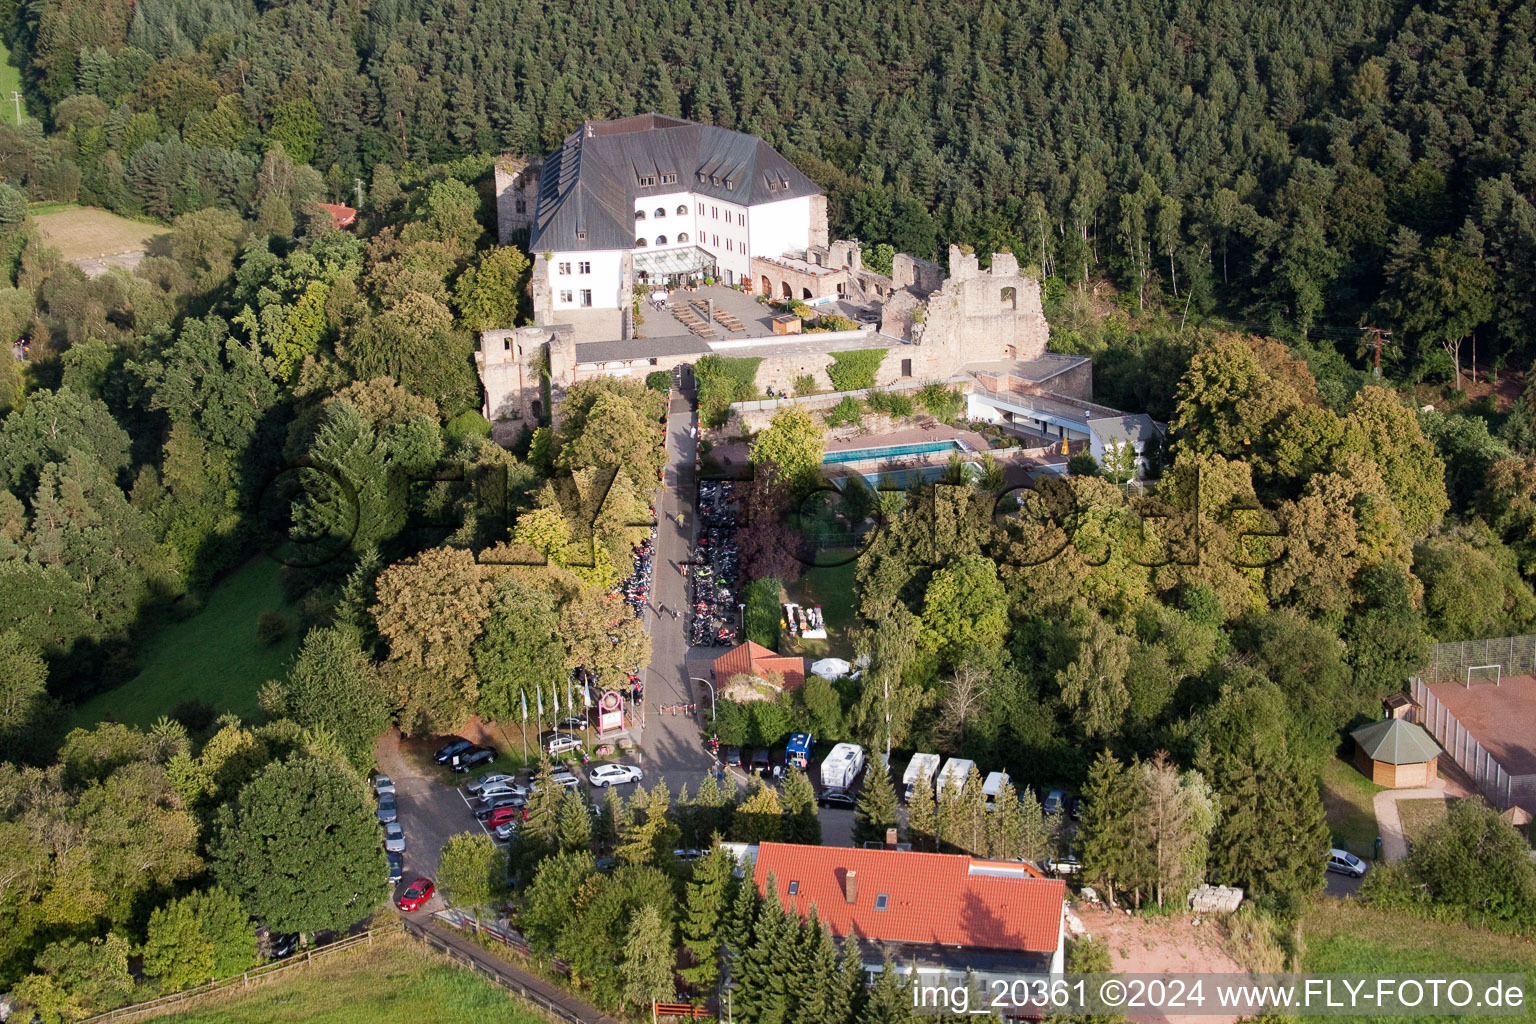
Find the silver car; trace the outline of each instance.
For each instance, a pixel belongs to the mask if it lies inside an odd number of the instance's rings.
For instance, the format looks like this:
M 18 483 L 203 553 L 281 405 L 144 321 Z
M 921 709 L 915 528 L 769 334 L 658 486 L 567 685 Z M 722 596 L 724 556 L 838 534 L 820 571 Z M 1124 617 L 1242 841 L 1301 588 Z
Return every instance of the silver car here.
M 527 798 L 528 792 L 527 787 L 512 781 L 505 781 L 486 784 L 477 792 L 481 799 L 489 799 L 490 797 L 507 795 Z
M 394 793 L 390 792 L 380 796 L 376 813 L 379 821 L 386 824 L 396 821 L 398 816 L 396 799 Z
M 404 853 L 406 848 L 406 843 L 402 826 L 396 821 L 385 824 L 384 829 L 385 840 L 384 845 L 387 852 Z
M 395 783 L 388 775 L 382 774 L 378 774 L 373 777 L 373 785 L 376 796 L 382 796 L 386 794 L 394 795 L 396 791 Z
M 515 784 L 515 776 L 508 773 L 493 772 L 483 774 L 465 785 L 465 790 L 472 794 L 479 793 L 486 788 L 500 784 Z

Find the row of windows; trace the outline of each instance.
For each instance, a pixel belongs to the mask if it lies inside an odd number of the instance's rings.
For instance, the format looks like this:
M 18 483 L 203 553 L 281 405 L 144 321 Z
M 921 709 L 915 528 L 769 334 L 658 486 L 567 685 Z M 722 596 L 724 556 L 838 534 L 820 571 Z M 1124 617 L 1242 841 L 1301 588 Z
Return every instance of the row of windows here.
M 658 183 L 658 176 L 654 175 L 646 175 L 637 177 L 638 184 L 642 187 L 655 187 Z M 677 183 L 677 173 L 664 173 L 659 175 L 659 183 L 663 185 Z
M 708 183 L 715 187 L 719 187 L 722 182 L 718 176 L 710 175 L 706 175 L 703 171 L 699 171 L 697 176 L 700 184 Z M 726 190 L 734 190 L 734 181 L 729 179 L 724 182 Z
M 563 276 L 572 274 L 572 264 L 569 262 L 562 262 L 558 264 L 558 273 Z M 578 273 L 585 275 L 591 273 L 591 263 L 587 261 L 582 261 L 576 264 Z
M 711 218 L 716 220 L 720 219 L 719 207 L 711 206 L 709 209 Z M 738 225 L 746 227 L 746 218 L 745 213 L 737 213 L 736 216 Z M 697 206 L 697 213 L 699 217 L 703 217 L 705 213 L 705 204 L 699 203 Z M 732 212 L 727 209 L 724 219 L 728 224 L 732 222 Z M 679 213 L 683 212 L 681 207 Z
M 580 297 L 580 305 L 584 307 L 589 307 L 593 306 L 592 293 L 591 289 L 581 289 L 578 293 Z M 561 303 L 571 303 L 573 299 L 573 294 L 571 290 L 562 290 L 559 294 Z
M 677 243 L 685 243 L 689 241 L 691 236 L 686 232 L 680 232 L 675 239 Z M 660 235 L 655 238 L 654 245 L 664 245 L 668 244 L 668 237 L 664 235 Z M 637 237 L 635 241 L 635 247 L 644 247 L 648 245 L 647 239 L 642 237 Z
M 657 208 L 652 215 L 655 219 L 665 218 L 667 214 L 665 208 Z M 676 214 L 684 217 L 687 213 L 687 208 L 685 204 L 676 207 Z M 639 221 L 647 219 L 644 210 L 637 210 L 635 213 L 635 219 Z

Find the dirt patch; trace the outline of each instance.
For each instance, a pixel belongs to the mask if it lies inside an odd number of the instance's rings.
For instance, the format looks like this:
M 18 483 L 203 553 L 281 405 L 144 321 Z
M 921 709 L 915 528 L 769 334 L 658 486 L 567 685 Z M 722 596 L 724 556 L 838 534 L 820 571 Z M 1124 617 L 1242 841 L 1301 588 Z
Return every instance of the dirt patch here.
M 1079 904 L 1074 909 L 1093 938 L 1102 943 L 1111 955 L 1113 972 L 1131 974 L 1240 973 L 1245 970 L 1226 949 L 1224 928 L 1205 917 L 1198 926 L 1193 916 L 1184 914 L 1158 918 L 1145 918 Z M 1233 1024 L 1239 1017 L 1206 1014 L 1196 1015 L 1169 1013 L 1132 1014 L 1127 1019 L 1148 1024 Z
M 104 257 L 143 252 L 152 238 L 167 233 L 165 228 L 133 221 L 99 209 L 80 207 L 63 209 L 34 216 L 43 241 L 59 249 L 65 259 L 72 262 L 90 260 L 99 261 Z

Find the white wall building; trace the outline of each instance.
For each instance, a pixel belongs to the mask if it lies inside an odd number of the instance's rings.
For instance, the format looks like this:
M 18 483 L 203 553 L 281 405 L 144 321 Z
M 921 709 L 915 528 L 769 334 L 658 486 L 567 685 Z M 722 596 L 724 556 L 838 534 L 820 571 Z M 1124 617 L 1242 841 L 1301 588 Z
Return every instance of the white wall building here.
M 780 255 L 827 243 L 826 200 L 820 189 L 760 138 L 652 113 L 608 121 L 587 121 L 542 162 L 528 245 L 535 258 L 535 313 L 540 323 L 557 320 L 565 311 L 623 309 L 635 284 L 669 285 L 704 275 L 751 287 L 750 258 Z

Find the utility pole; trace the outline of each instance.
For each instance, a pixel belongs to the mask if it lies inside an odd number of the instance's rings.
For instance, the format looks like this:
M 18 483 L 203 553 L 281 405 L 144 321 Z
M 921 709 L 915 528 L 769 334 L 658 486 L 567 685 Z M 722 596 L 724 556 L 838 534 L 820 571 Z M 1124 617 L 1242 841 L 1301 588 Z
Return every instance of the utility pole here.
M 363 206 L 363 180 L 359 177 L 354 179 L 357 203 L 357 207 L 360 211 Z
M 21 98 L 19 92 L 13 89 L 12 98 L 16 108 L 16 122 L 18 127 L 20 126 L 22 119 L 21 106 L 20 102 Z
M 1374 373 L 1378 378 L 1381 374 L 1380 365 L 1382 348 L 1384 343 L 1383 339 L 1391 336 L 1393 332 L 1372 326 L 1362 327 L 1363 332 L 1371 332 L 1374 336 Z

